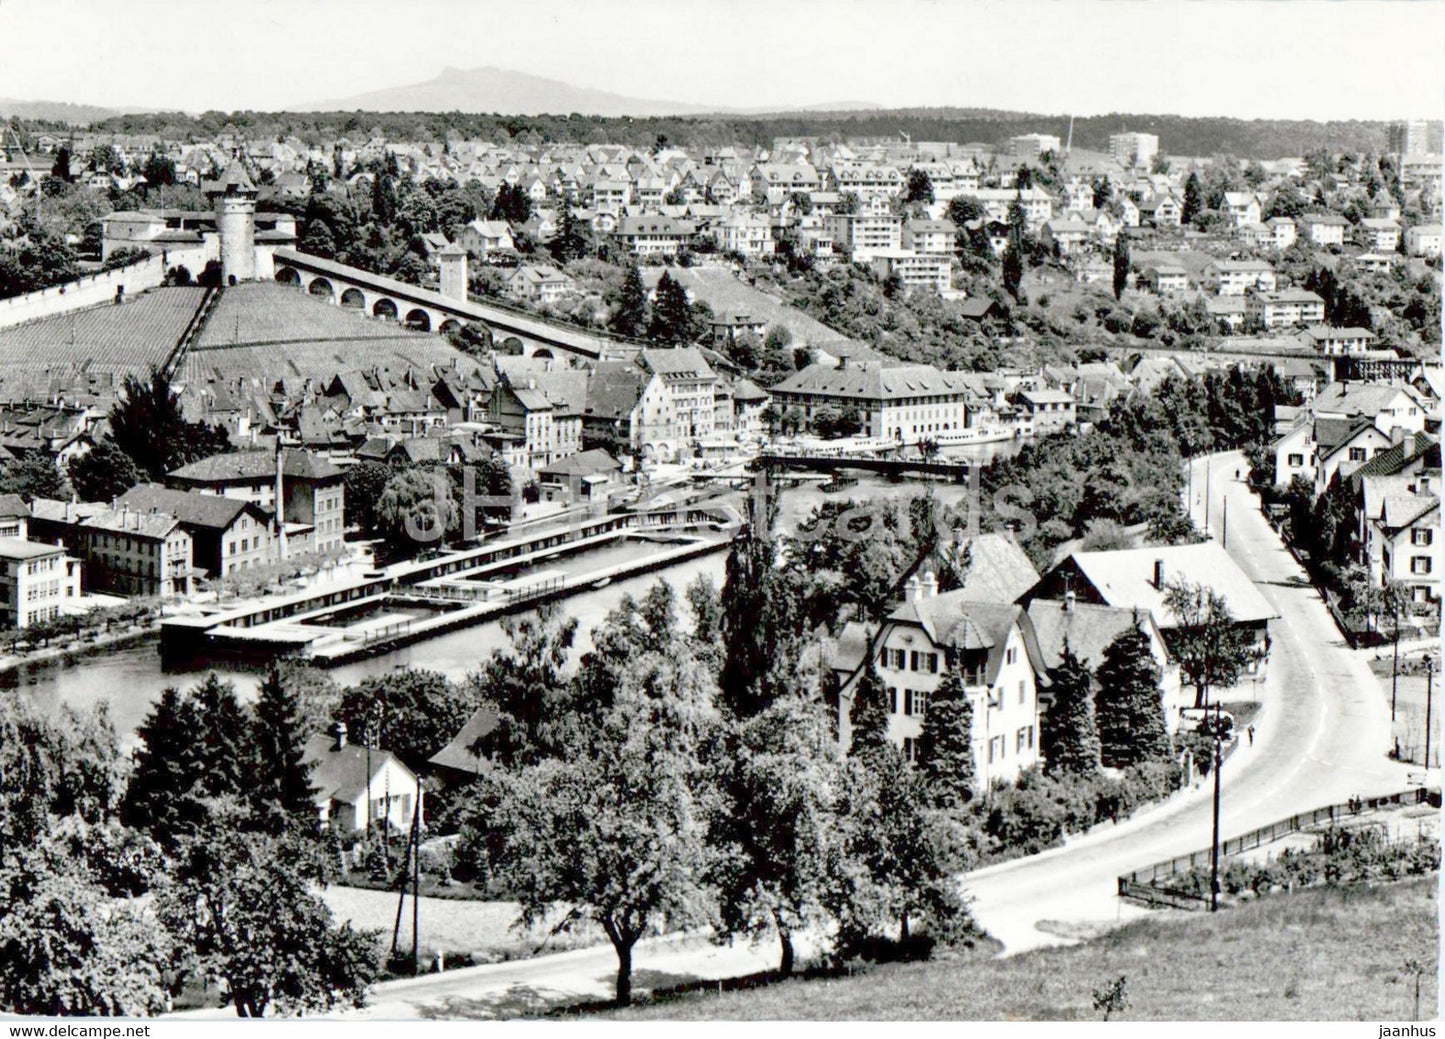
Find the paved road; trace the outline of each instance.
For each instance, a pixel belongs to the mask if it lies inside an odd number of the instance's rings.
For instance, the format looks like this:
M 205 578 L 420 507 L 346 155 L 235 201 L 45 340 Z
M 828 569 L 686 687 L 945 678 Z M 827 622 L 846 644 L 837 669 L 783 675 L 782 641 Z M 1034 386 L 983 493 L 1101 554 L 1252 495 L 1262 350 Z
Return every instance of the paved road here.
M 1259 693 L 1262 704 L 1253 747 L 1242 745 L 1222 769 L 1221 831 L 1226 838 L 1306 808 L 1406 788 L 1408 769 L 1386 758 L 1389 741 L 1388 705 L 1364 661 L 1347 647 L 1320 598 L 1259 511 L 1257 498 L 1234 475 L 1247 467 L 1238 452 L 1196 462 L 1192 512 L 1198 526 L 1204 526 L 1204 491 L 1209 488 L 1209 527 L 1216 539 L 1223 539 L 1227 506 L 1227 548 L 1281 615 L 1271 626 L 1273 651 Z M 1206 786 L 1119 826 L 1102 828 L 1060 849 L 971 874 L 966 881 L 977 919 L 1013 953 L 1059 940 L 1034 926 L 1041 921 L 1114 921 L 1147 912 L 1120 904 L 1114 896 L 1116 876 L 1152 862 L 1209 846 L 1211 838 L 1211 790 Z
M 1362 658 L 1348 650 L 1320 599 L 1259 512 L 1257 500 L 1233 474 L 1246 465 L 1235 452 L 1196 463 L 1194 515 L 1202 527 L 1204 487 L 1210 487 L 1210 530 L 1221 539 L 1228 500 L 1228 551 L 1257 582 L 1281 615 L 1272 625 L 1273 651 L 1266 678 L 1258 687 L 1262 705 L 1253 746 L 1242 746 L 1223 769 L 1222 831 L 1228 837 L 1306 808 L 1405 788 L 1407 768 L 1387 760 L 1388 704 Z M 1062 940 L 1038 923 L 1107 924 L 1148 912 L 1121 904 L 1114 896 L 1116 875 L 1158 860 L 1208 846 L 1211 836 L 1210 789 L 1194 790 L 1119 825 L 1102 828 L 1041 855 L 977 871 L 964 879 L 977 919 L 1013 953 Z M 363 1016 L 384 1018 L 494 1016 L 545 1003 L 603 998 L 610 994 L 616 960 L 606 947 L 380 985 Z M 640 947 L 634 959 L 638 987 L 754 972 L 775 965 L 775 947 L 715 949 L 702 939 L 662 939 Z

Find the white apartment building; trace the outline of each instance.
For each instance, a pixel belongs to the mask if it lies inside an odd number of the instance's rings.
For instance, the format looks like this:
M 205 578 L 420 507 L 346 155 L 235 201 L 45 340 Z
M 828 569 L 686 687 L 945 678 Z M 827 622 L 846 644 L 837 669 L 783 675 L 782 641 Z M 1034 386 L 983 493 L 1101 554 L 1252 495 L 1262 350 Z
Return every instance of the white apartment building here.
M 882 280 L 896 274 L 908 292 L 921 289 L 942 294 L 951 288 L 950 261 L 948 256 L 918 253 L 910 248 L 876 252 L 870 262 L 875 274 Z
M 902 249 L 902 217 L 893 214 L 884 203 L 878 206 L 863 206 L 859 212 L 848 214 L 834 214 L 827 217 L 825 226 L 831 234 L 835 250 L 847 256 L 855 262 L 867 262 L 880 253 Z
M 1112 159 L 1126 167 L 1151 167 L 1159 152 L 1159 139 L 1157 135 L 1142 133 L 1121 133 L 1108 136 L 1108 150 Z
M 35 624 L 52 621 L 60 615 L 63 606 L 80 596 L 80 562 L 68 556 L 62 547 L 10 538 L 0 539 L 0 607 L 5 625 L 14 628 L 28 628 Z
M 943 371 L 925 364 L 903 364 L 853 363 L 845 357 L 837 367 L 816 362 L 770 389 L 779 409 L 798 408 L 809 422 L 823 406 L 839 410 L 856 408 L 864 435 L 912 444 L 941 432 L 964 429 L 967 424 L 967 397 L 969 392 L 965 373 Z

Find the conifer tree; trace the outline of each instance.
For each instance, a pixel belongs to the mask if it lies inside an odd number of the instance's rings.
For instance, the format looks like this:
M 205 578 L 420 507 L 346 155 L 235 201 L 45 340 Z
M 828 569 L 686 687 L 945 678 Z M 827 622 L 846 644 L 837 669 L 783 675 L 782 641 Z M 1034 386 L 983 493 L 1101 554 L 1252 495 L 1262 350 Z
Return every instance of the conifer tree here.
M 1186 181 L 1184 193 L 1184 200 L 1181 215 L 1181 222 L 1185 224 L 1193 223 L 1204 208 L 1204 204 L 1202 188 L 1197 172 L 1191 172 Z
M 198 733 L 200 721 L 192 698 L 173 687 L 167 687 L 136 732 L 141 744 L 135 755 L 135 767 L 121 803 L 121 819 L 126 826 L 150 831 L 160 839 L 167 840 L 180 829 L 198 823 L 204 816 L 199 789 L 205 768 Z
M 1051 672 L 1053 703 L 1043 721 L 1041 736 L 1041 749 L 1045 758 L 1045 771 L 1052 775 L 1064 773 L 1089 774 L 1098 770 L 1100 758 L 1100 740 L 1095 717 L 1093 681 L 1089 669 L 1078 659 L 1065 639 L 1060 665 Z
M 260 688 L 258 700 L 255 705 L 252 732 L 253 771 L 247 786 L 258 816 L 272 833 L 284 831 L 290 821 L 305 824 L 315 823 L 314 790 L 310 777 L 310 767 L 304 761 L 303 725 L 296 696 L 282 682 L 279 669 L 273 668 Z
M 1096 674 L 1099 686 L 1095 702 L 1102 765 L 1113 768 L 1124 768 L 1150 760 L 1167 759 L 1173 755 L 1163 711 L 1159 669 L 1150 650 L 1149 639 L 1138 626 L 1132 626 L 1109 643 Z
M 864 663 L 861 675 L 854 687 L 850 716 L 851 738 L 850 755 L 865 758 L 877 754 L 897 753 L 888 735 L 888 711 L 887 694 L 880 677 L 871 660 Z
M 219 797 L 237 793 L 249 786 L 245 714 L 236 695 L 234 686 L 211 673 L 192 693 L 198 724 L 191 737 L 198 741 L 203 765 L 201 783 L 207 797 Z
M 646 329 L 648 304 L 646 292 L 638 266 L 633 262 L 626 268 L 619 302 L 610 322 L 612 330 L 621 335 L 632 337 L 640 337 Z
M 692 309 L 684 288 L 665 271 L 657 284 L 655 302 L 648 334 L 650 338 L 670 343 L 686 343 L 692 339 Z
M 922 725 L 917 762 L 932 804 L 942 810 L 958 809 L 971 800 L 975 792 L 975 766 L 972 743 L 973 710 L 961 673 L 956 666 L 950 666 L 929 700 Z
M 1116 236 L 1113 260 L 1113 291 L 1116 299 L 1121 298 L 1123 290 L 1127 285 L 1131 261 L 1130 248 L 1122 227 Z

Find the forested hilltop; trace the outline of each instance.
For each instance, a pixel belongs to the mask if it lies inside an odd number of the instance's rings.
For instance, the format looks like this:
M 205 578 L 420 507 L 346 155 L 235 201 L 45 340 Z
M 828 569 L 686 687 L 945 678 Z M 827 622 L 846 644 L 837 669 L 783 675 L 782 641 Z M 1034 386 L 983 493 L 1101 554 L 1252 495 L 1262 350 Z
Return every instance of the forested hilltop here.
M 914 140 L 1001 144 L 1014 135 L 1036 132 L 1068 138 L 1070 117 L 980 109 L 911 108 L 890 110 L 684 117 L 608 118 L 576 115 L 508 116 L 498 114 L 335 112 L 314 113 L 207 112 L 195 117 L 180 112 L 124 115 L 91 124 L 98 132 L 159 134 L 168 138 L 210 139 L 230 124 L 255 136 L 296 136 L 310 144 L 377 130 L 389 140 L 441 140 L 454 136 L 502 141 L 523 138 L 525 143 L 562 142 L 622 144 L 637 147 L 651 146 L 661 135 L 671 144 L 687 147 L 770 145 L 778 137 L 813 137 L 825 139 L 898 138 L 902 133 Z M 1109 134 L 1127 130 L 1157 134 L 1166 153 L 1180 155 L 1232 154 L 1262 159 L 1301 155 L 1324 146 L 1333 153 L 1383 151 L 1387 143 L 1387 123 L 1358 121 L 1251 120 L 1113 113 L 1073 119 L 1073 147 L 1105 151 Z

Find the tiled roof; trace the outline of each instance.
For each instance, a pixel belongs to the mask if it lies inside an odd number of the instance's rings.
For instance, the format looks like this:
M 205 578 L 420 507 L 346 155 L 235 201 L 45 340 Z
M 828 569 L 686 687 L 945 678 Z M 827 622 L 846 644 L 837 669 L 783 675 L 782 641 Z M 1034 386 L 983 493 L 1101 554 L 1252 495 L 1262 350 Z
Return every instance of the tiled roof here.
M 141 484 L 126 492 L 118 500 L 119 504 L 141 512 L 171 513 L 185 526 L 195 526 L 220 531 L 231 526 L 242 512 L 249 511 L 259 518 L 267 518 L 259 506 L 245 500 L 218 495 L 172 489 L 153 484 Z

